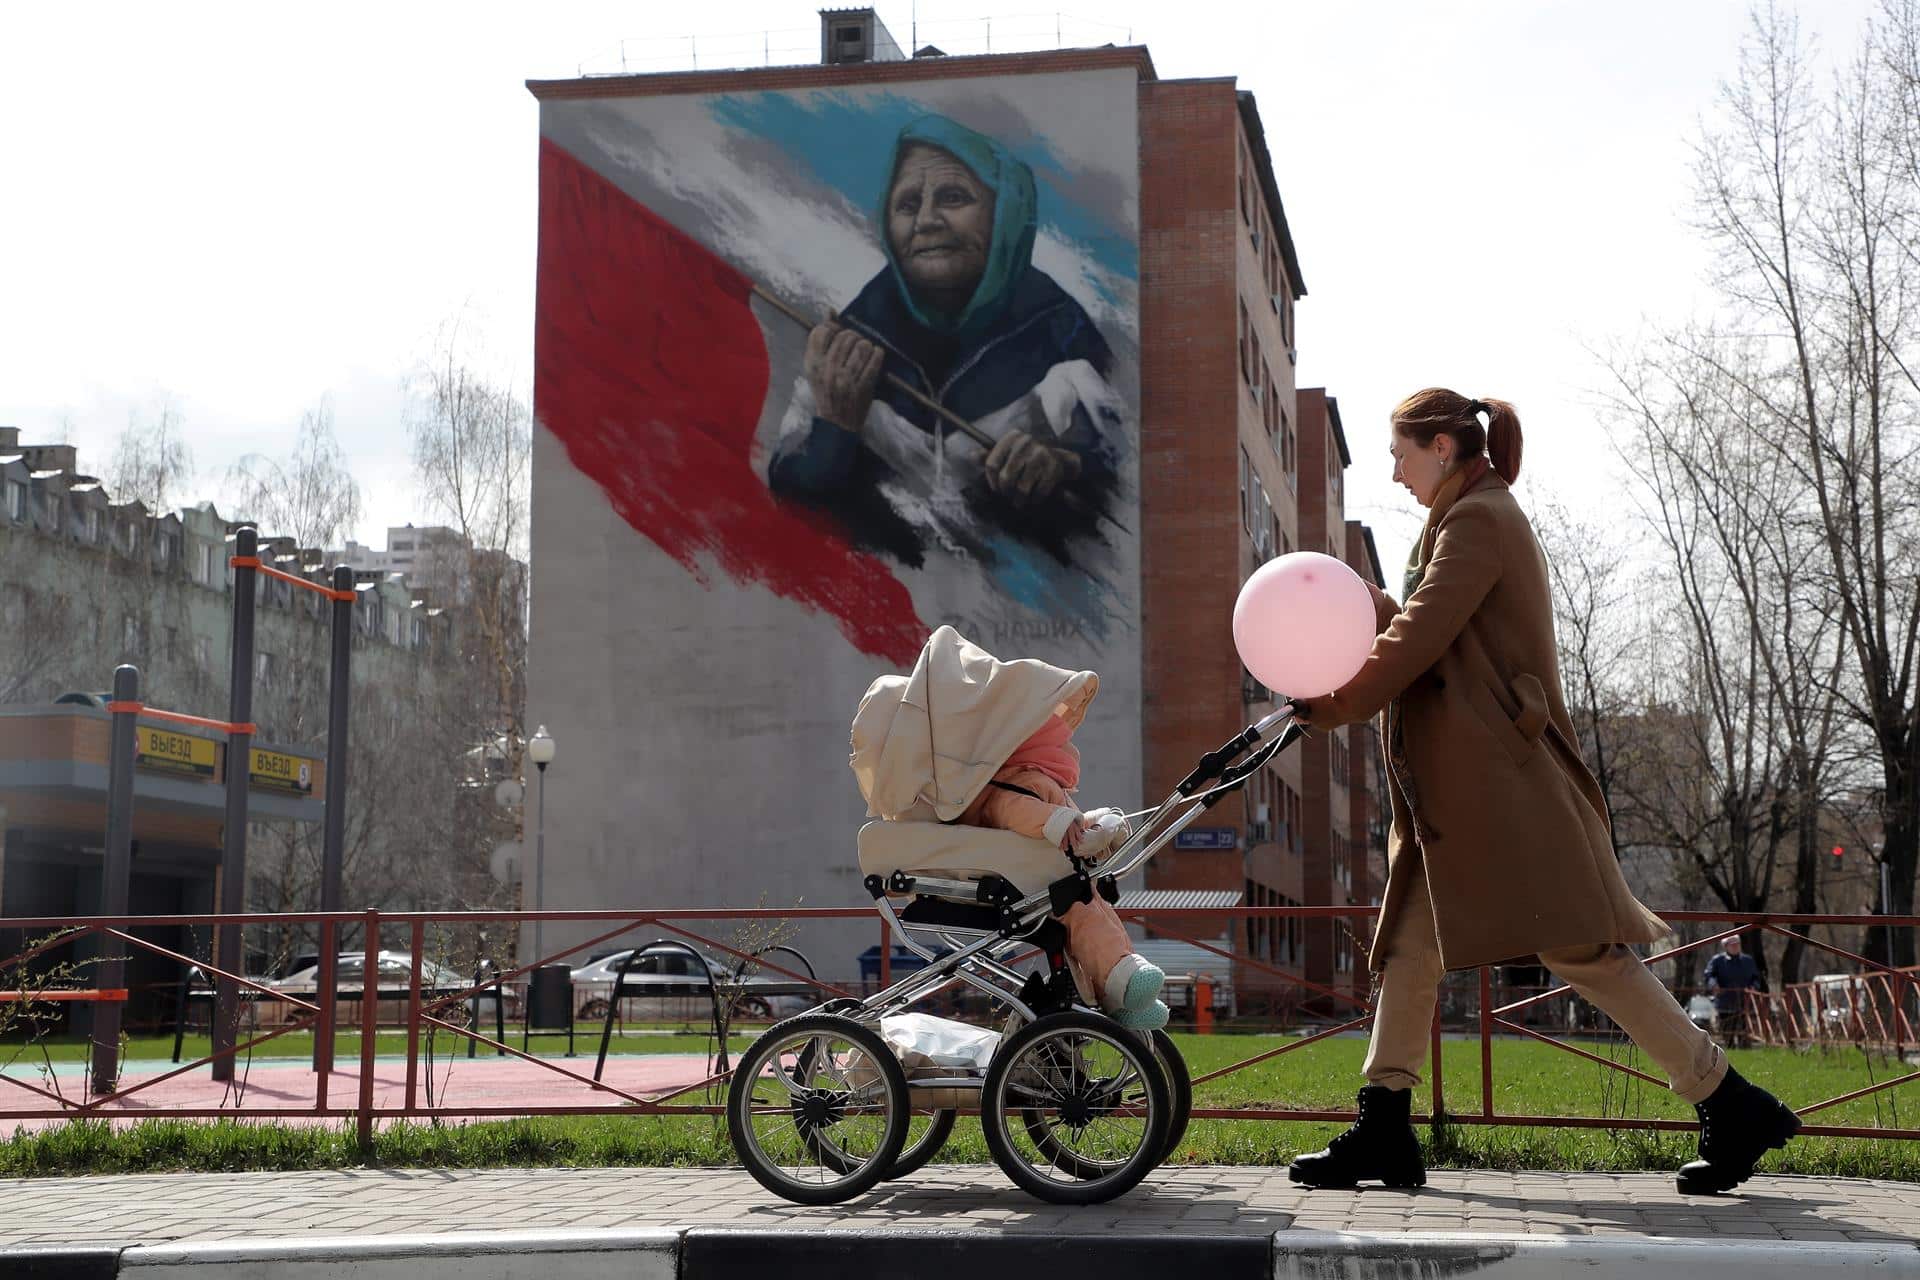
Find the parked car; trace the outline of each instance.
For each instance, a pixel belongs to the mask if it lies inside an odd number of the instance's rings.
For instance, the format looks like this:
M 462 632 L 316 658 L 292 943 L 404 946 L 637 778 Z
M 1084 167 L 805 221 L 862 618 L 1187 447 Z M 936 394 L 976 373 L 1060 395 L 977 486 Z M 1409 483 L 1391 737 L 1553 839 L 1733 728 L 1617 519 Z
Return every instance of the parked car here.
M 410 953 L 384 950 L 376 954 L 376 1017 L 383 1022 L 404 1021 L 413 964 Z M 336 1019 L 342 1026 L 359 1020 L 360 992 L 364 989 L 365 955 L 361 952 L 340 953 L 335 964 L 335 990 L 342 998 L 336 1011 Z M 423 1000 L 462 993 L 474 985 L 468 976 L 424 958 L 420 963 L 420 992 Z M 317 956 L 302 956 L 309 963 L 266 985 L 273 993 L 310 1001 L 318 989 L 320 974 Z M 520 993 L 512 987 L 507 988 L 505 1016 L 512 1018 L 519 1016 Z M 449 1018 L 445 1011 L 435 1016 L 455 1022 L 473 1012 L 476 1002 L 470 1000 L 450 1011 L 458 1016 Z M 283 1021 L 292 1014 L 292 1005 L 268 1000 L 280 1010 L 279 1018 L 271 1020 L 264 1009 L 261 1021 Z M 491 1016 L 490 997 L 480 997 L 479 1009 Z
M 690 954 L 676 943 L 655 943 L 639 949 L 638 957 L 627 970 L 619 1011 L 621 1020 L 706 1022 L 711 1016 L 713 982 L 717 974 L 723 995 L 729 989 L 732 970 L 719 960 Z M 743 992 L 733 1012 L 736 1018 L 769 1020 L 801 1012 L 818 1005 L 820 997 L 781 974 L 760 972 L 741 979 Z M 622 963 L 635 952 L 630 948 L 601 956 L 572 971 L 575 1017 L 590 1022 L 605 1019 Z M 781 967 L 795 968 L 785 956 Z
M 1832 973 L 1814 976 L 1811 980 L 1819 997 L 1820 1017 L 1824 1024 L 1824 1035 L 1844 1036 L 1851 1026 L 1858 1007 L 1868 1002 L 1867 994 L 1857 975 L 1845 973 Z

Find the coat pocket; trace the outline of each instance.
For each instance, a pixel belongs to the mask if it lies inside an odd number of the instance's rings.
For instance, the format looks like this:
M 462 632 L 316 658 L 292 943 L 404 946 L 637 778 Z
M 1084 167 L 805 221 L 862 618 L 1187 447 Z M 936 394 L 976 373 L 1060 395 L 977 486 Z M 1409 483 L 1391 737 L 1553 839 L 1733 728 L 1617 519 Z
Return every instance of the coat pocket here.
M 1539 734 L 1546 725 L 1543 691 L 1540 700 L 1542 710 L 1534 729 L 1535 719 L 1523 698 L 1520 717 L 1510 716 L 1499 696 L 1489 685 L 1477 679 L 1465 681 L 1468 686 L 1468 700 L 1488 731 L 1502 747 L 1516 766 L 1525 766 L 1534 754 Z M 1526 677 L 1537 691 L 1540 683 L 1531 677 Z M 1521 727 L 1523 723 L 1535 730 L 1531 736 Z

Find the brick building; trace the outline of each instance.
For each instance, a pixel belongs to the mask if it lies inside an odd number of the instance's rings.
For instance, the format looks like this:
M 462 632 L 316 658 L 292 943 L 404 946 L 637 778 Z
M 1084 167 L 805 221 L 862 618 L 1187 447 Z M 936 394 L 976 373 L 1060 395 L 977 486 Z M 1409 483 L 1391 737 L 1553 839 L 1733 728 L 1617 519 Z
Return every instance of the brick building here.
M 1370 531 L 1345 517 L 1343 476 L 1352 461 L 1335 398 L 1321 388 L 1297 389 L 1295 305 L 1306 291 L 1255 101 L 1230 80 L 1159 81 L 1143 76 L 1141 99 L 1143 211 L 1143 600 L 1147 623 L 1144 727 L 1147 794 L 1163 795 L 1197 756 L 1273 705 L 1272 696 L 1241 669 L 1232 645 L 1228 619 L 1240 585 L 1266 559 L 1298 550 L 1333 554 L 1375 584 L 1383 581 Z M 1372 725 L 1309 738 L 1245 791 L 1242 805 L 1222 805 L 1215 820 L 1234 834 L 1213 850 L 1167 850 L 1149 869 L 1148 884 L 1157 889 L 1240 890 L 1249 906 L 1343 905 L 1376 902 L 1384 875 L 1383 799 Z M 1237 950 L 1319 984 L 1363 993 L 1365 926 L 1252 920 L 1237 932 Z M 1274 978 L 1243 969 L 1237 984 L 1256 1006 Z M 1194 423 L 1227 423 L 1233 431 L 1195 432 Z
M 810 130 L 826 117 L 859 130 L 888 103 L 915 99 L 982 129 L 1007 122 L 1058 183 L 1073 164 L 1017 130 L 1056 119 L 1123 170 L 1100 175 L 1110 204 L 1127 204 L 1137 179 L 1137 305 L 1138 563 L 1119 598 L 1137 623 L 1137 648 L 1082 655 L 1052 630 L 1035 653 L 1059 664 L 1101 665 L 1103 705 L 1138 691 L 1138 715 L 1098 729 L 1135 736 L 1142 802 L 1161 798 L 1196 759 L 1273 705 L 1241 667 L 1231 639 L 1230 614 L 1241 583 L 1269 557 L 1300 549 L 1329 553 L 1380 581 L 1370 534 L 1345 516 L 1343 474 L 1351 458 L 1333 396 L 1296 387 L 1296 305 L 1307 293 L 1257 106 L 1230 78 L 1161 80 L 1143 46 L 966 56 L 902 55 L 869 9 L 823 12 L 823 64 L 534 82 L 545 141 L 760 280 L 792 273 L 791 292 L 821 300 L 860 276 L 779 252 L 796 241 L 784 227 L 771 249 L 746 232 L 760 174 L 791 169 L 760 200 L 807 198 L 820 255 L 873 229 L 868 192 L 852 199 L 844 154 L 817 159 Z M 694 590 L 645 543 L 671 544 L 630 516 L 624 529 L 597 513 L 597 498 L 554 441 L 556 392 L 535 390 L 534 535 L 536 575 L 529 716 L 593 734 L 599 690 L 572 673 L 633 661 L 653 616 L 692 615 L 743 653 L 700 652 L 697 666 L 716 689 L 748 684 L 768 645 L 822 655 L 827 639 L 797 638 L 800 619 L 750 598 Z M 1384 873 L 1377 754 L 1368 728 L 1312 739 L 1156 859 L 1132 900 L 1166 906 L 1372 902 Z M 819 819 L 807 856 L 851 837 L 847 776 L 818 740 L 847 719 L 874 666 L 837 649 L 804 693 L 766 687 L 727 716 L 752 725 L 774 717 L 805 727 L 819 760 L 793 765 L 795 804 Z M 1329 986 L 1365 990 L 1364 966 L 1344 928 L 1259 922 L 1232 929 L 1236 947 L 1264 963 Z M 707 828 L 687 833 L 738 859 L 741 875 L 818 903 L 856 900 L 848 874 L 809 869 L 745 824 L 736 840 Z M 621 815 L 557 804 L 580 861 L 560 866 L 555 905 L 627 891 L 616 879 L 643 874 L 594 845 Z M 658 782 L 657 813 L 698 781 L 697 753 L 718 713 L 675 703 L 654 723 L 670 750 L 622 766 Z M 581 547 L 619 549 L 621 571 L 660 601 L 591 633 L 576 620 L 596 604 L 597 579 L 568 580 Z M 651 881 L 656 893 L 725 896 L 720 866 L 698 875 L 667 863 Z M 773 367 L 794 368 L 791 307 L 784 318 L 760 312 Z M 570 252 L 564 214 L 545 209 L 569 188 L 543 188 L 543 259 Z M 725 180 L 686 176 L 701 147 L 752 158 Z M 535 363 L 583 339 L 573 312 L 543 322 L 555 333 Z M 639 687 L 677 677 L 690 663 L 660 660 L 660 669 L 621 670 Z M 1285 985 L 1242 965 L 1234 984 L 1255 997 Z M 625 783 L 611 774 L 579 780 L 583 795 Z M 1168 933 L 1208 928 L 1168 916 Z M 761 728 L 746 743 L 763 750 L 773 732 Z M 626 741 L 609 725 L 607 747 Z

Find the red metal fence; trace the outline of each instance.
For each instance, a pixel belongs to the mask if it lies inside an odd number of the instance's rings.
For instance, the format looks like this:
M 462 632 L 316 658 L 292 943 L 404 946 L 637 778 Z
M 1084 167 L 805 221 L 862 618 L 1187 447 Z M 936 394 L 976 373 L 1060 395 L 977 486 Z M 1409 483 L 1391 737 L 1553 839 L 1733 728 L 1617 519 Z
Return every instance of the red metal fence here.
M 706 1091 L 727 1079 L 724 1071 L 650 1095 L 594 1079 L 561 1060 L 540 1057 L 466 1023 L 461 1014 L 472 999 L 524 978 L 541 964 L 581 960 L 595 949 L 643 929 L 690 942 L 714 955 L 755 963 L 761 972 L 815 987 L 822 999 L 851 992 L 709 934 L 722 922 L 874 920 L 869 909 L 480 912 L 386 912 L 17 919 L 0 920 L 0 928 L 35 940 L 0 962 L 0 993 L 17 1006 L 74 997 L 81 984 L 70 979 L 52 990 L 33 976 L 74 947 L 118 945 L 237 982 L 244 990 L 284 1001 L 292 1013 L 286 1022 L 178 1067 L 126 1083 L 109 1076 L 91 1096 L 69 1097 L 52 1078 L 41 1083 L 0 1073 L 0 1133 L 19 1121 L 172 1117 L 352 1119 L 364 1144 L 383 1120 L 563 1114 L 678 1115 L 719 1113 Z M 310 1030 L 332 1044 L 338 1007 L 332 1000 L 287 995 L 230 968 L 224 969 L 137 936 L 135 929 L 301 926 L 317 934 L 322 965 L 330 967 L 342 932 L 358 926 L 365 973 L 378 975 L 382 942 L 401 942 L 410 958 L 404 1004 L 405 1078 L 398 1105 L 377 1105 L 374 1086 L 377 1035 L 361 1034 L 352 1097 L 339 1097 L 331 1054 L 315 1054 L 315 1095 L 307 1105 L 146 1107 L 140 1096 L 162 1083 L 254 1050 L 292 1032 Z M 1335 1036 L 1361 1032 L 1372 1018 L 1366 998 L 1235 951 L 1218 933 L 1248 919 L 1364 922 L 1376 907 L 1237 907 L 1123 912 L 1132 922 L 1234 961 L 1237 973 L 1298 992 L 1321 1010 L 1344 1010 L 1318 1029 L 1194 1079 L 1199 1086 Z M 1642 1117 L 1508 1114 L 1497 1111 L 1493 1045 L 1501 1036 L 1533 1039 L 1657 1087 L 1665 1082 L 1520 1021 L 1530 1010 L 1570 995 L 1560 986 L 1496 1003 L 1493 971 L 1479 970 L 1477 1009 L 1481 1098 L 1478 1112 L 1446 1112 L 1440 1018 L 1436 1016 L 1431 1070 L 1431 1110 L 1458 1124 L 1677 1130 L 1691 1127 L 1687 1121 Z M 586 940 L 458 991 L 423 989 L 422 966 L 430 931 L 515 928 L 534 921 L 588 926 Z M 584 1090 L 585 1103 L 520 1096 L 510 1105 L 466 1105 L 433 1093 L 421 1041 L 444 1035 L 522 1061 Z M 1920 974 L 1888 968 L 1816 939 L 1807 942 L 1852 964 L 1865 993 L 1848 1016 L 1896 1054 L 1913 1047 Z M 1731 927 L 1787 934 L 1796 926 L 1860 926 L 1862 917 L 1670 912 L 1669 922 L 1715 926 L 1705 937 L 1650 957 L 1650 964 L 1711 945 Z M 1195 1107 L 1195 1119 L 1346 1121 L 1351 1110 L 1288 1109 L 1285 1098 L 1249 1108 Z M 1917 1070 L 1827 1099 L 1788 1099 L 1804 1118 L 1920 1080 Z M 1798 985 L 1765 1000 L 1761 1039 L 1796 1043 L 1785 1027 L 1802 1003 Z M 1802 1133 L 1855 1138 L 1920 1138 L 1920 1128 L 1818 1124 Z M 376 999 L 358 1002 L 362 1030 L 373 1032 L 381 1001 L 376 980 Z M 880 932 L 881 983 L 888 982 L 892 945 L 883 922 Z M 1920 928 L 1920 917 L 1895 917 L 1874 922 L 1904 929 Z M 331 975 L 323 969 L 318 989 L 331 990 Z

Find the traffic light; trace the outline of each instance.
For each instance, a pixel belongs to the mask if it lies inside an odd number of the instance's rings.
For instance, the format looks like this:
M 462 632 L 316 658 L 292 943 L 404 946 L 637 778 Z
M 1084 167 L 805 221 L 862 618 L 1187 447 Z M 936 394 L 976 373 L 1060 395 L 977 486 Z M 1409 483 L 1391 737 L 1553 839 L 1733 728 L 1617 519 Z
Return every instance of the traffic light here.
M 1843 846 L 1835 845 L 1832 849 L 1832 855 L 1835 859 L 1839 859 L 1843 857 L 1844 850 Z

